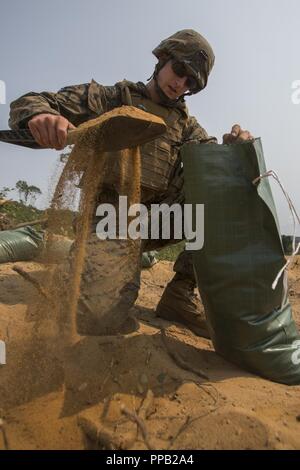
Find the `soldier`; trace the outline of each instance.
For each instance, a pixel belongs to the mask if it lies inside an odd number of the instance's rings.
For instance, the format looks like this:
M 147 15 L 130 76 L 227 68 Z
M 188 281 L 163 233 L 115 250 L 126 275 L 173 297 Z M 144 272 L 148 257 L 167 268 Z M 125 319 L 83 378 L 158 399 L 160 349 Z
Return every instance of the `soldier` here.
M 216 143 L 216 138 L 210 137 L 194 118 L 189 115 L 184 96 L 196 94 L 205 88 L 215 60 L 213 50 L 205 38 L 193 30 L 187 29 L 178 32 L 163 41 L 152 51 L 158 60 L 153 74 L 146 85 L 141 82 L 135 83 L 125 80 L 112 86 L 102 86 L 93 80 L 88 84 L 66 87 L 55 93 L 28 93 L 12 103 L 9 124 L 13 129 L 29 128 L 40 146 L 59 150 L 65 147 L 67 130 L 122 105 L 133 105 L 163 118 L 167 125 L 166 133 L 153 141 L 141 146 L 141 200 L 142 204 L 184 202 L 182 169 L 179 150 L 182 144 L 187 142 Z M 140 255 L 135 247 L 135 256 L 131 244 L 125 240 L 100 241 L 93 230 L 87 243 L 86 262 L 83 272 L 77 318 L 78 332 L 84 334 L 113 334 L 127 329 L 128 325 L 128 313 L 138 295 L 140 271 Z M 204 315 L 194 294 L 196 284 L 190 252 L 185 251 L 179 255 L 174 267 L 175 275 L 166 288 L 156 310 L 157 315 L 168 320 L 183 323 L 198 335 L 207 336 Z M 117 206 L 119 193 L 120 161 L 117 153 L 109 159 L 109 170 L 106 174 L 103 188 L 97 202 L 110 202 Z M 254 139 L 250 133 L 236 124 L 230 133 L 223 135 L 223 143 Z M 143 242 L 142 251 L 157 249 L 166 244 L 165 240 L 148 240 Z M 97 222 L 95 217 L 93 228 Z

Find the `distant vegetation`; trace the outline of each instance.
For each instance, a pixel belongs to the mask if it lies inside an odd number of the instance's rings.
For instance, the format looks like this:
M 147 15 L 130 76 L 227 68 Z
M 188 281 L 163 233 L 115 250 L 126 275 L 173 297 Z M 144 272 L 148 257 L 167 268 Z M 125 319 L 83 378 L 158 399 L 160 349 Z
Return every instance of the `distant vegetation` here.
M 33 185 L 28 185 L 27 181 L 19 180 L 16 184 L 16 188 L 15 188 L 18 192 L 20 201 L 24 203 L 26 205 L 30 202 L 31 206 L 36 200 L 37 196 L 42 194 L 41 190 L 37 187 Z
M 21 202 L 26 205 L 28 204 L 32 205 L 35 203 L 37 196 L 41 195 L 42 191 L 38 187 L 33 185 L 29 185 L 26 181 L 22 180 L 18 180 L 14 188 L 4 187 L 0 190 L 0 199 L 7 198 L 12 191 L 17 191 L 19 196 L 19 202 Z
M 27 222 L 35 221 L 34 220 L 43 218 L 45 214 L 45 211 L 39 210 L 32 206 L 26 206 L 24 203 L 16 201 L 10 201 L 0 207 L 0 215 L 5 219 L 8 226 L 13 227 L 20 223 Z

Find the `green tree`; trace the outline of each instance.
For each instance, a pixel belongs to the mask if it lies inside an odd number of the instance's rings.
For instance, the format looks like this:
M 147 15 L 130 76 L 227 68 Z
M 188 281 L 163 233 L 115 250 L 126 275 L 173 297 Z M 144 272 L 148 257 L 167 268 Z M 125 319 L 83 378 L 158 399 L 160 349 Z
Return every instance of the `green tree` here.
M 19 194 L 19 198 L 20 202 L 22 202 L 26 203 L 28 196 L 28 186 L 27 182 L 23 180 L 19 180 L 16 184 L 16 189 L 17 189 Z
M 37 196 L 42 194 L 41 189 L 33 185 L 32 185 L 28 187 L 28 195 L 30 202 L 31 206 L 36 200 Z
M 9 192 L 15 189 L 15 188 L 2 187 L 4 188 L 0 189 L 0 199 L 2 199 L 6 198 Z
M 28 183 L 27 182 L 23 180 L 19 180 L 16 184 L 16 189 L 18 190 L 19 196 L 20 201 L 24 203 L 25 204 L 27 204 L 29 197 L 32 202 L 35 201 L 37 196 L 41 194 L 42 194 L 41 190 L 37 187 L 33 185 L 28 185 Z

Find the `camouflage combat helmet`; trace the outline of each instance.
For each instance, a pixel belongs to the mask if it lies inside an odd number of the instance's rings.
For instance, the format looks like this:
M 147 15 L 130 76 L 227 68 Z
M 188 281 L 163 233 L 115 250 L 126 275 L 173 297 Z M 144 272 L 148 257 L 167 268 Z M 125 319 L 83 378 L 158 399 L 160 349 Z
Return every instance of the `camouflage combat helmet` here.
M 194 94 L 200 91 L 206 87 L 209 75 L 214 65 L 215 57 L 212 48 L 206 39 L 197 32 L 191 29 L 186 29 L 177 32 L 160 43 L 152 52 L 159 60 L 154 74 L 154 78 L 169 59 L 173 59 L 184 64 L 188 75 L 190 75 L 196 80 L 197 84 L 196 88 L 194 88 L 187 94 Z

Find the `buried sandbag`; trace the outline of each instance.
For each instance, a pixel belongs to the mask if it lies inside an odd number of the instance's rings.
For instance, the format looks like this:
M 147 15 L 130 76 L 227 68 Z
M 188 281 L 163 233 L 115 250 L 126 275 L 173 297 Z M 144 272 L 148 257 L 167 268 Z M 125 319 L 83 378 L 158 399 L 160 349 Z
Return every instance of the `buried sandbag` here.
M 205 144 L 186 144 L 182 149 L 185 183 L 186 203 L 192 203 L 194 211 L 197 204 L 204 204 L 204 247 L 193 253 L 194 266 L 200 292 L 205 308 L 210 333 L 216 351 L 229 360 L 251 371 L 271 380 L 291 385 L 300 384 L 300 337 L 293 319 L 287 293 L 286 272 L 280 278 L 276 288 L 272 290 L 272 283 L 285 262 L 275 207 L 268 178 L 260 179 L 255 185 L 254 180 L 266 171 L 262 147 L 260 139 L 254 141 L 229 145 Z
M 33 260 L 40 252 L 43 246 L 43 234 L 28 226 L 27 226 L 19 229 L 2 231 L 0 233 L 0 263 L 5 263 L 19 261 L 26 261 Z

